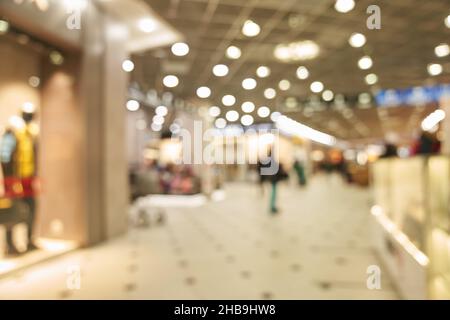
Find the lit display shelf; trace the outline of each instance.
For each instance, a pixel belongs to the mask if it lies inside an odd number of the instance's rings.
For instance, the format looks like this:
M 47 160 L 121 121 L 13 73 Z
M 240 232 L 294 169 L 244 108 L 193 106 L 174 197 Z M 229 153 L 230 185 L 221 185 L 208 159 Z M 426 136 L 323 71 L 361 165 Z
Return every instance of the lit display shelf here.
M 394 158 L 379 160 L 371 166 L 371 176 L 374 199 L 374 205 L 371 212 L 374 217 L 373 234 L 375 249 L 403 297 L 407 299 L 450 299 L 450 157 L 440 156 L 430 156 L 405 159 Z

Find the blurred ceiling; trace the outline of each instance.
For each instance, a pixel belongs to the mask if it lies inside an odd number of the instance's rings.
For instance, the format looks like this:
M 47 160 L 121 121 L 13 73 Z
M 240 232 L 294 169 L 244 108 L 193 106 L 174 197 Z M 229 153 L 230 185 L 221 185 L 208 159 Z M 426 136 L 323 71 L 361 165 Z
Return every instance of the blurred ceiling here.
M 380 138 L 393 131 L 408 136 L 411 130 L 419 127 L 420 122 L 434 106 L 417 108 L 407 107 L 384 109 L 354 107 L 341 109 L 305 107 L 301 102 L 311 98 L 310 84 L 314 81 L 320 81 L 337 95 L 356 96 L 364 92 L 374 92 L 381 88 L 398 88 L 445 82 L 450 82 L 450 56 L 438 59 L 434 54 L 434 48 L 450 38 L 450 29 L 445 27 L 444 20 L 450 12 L 450 2 L 446 0 L 403 0 L 399 1 L 379 0 L 358 0 L 353 10 L 347 13 L 336 12 L 333 0 L 146 0 L 152 9 L 184 35 L 184 40 L 190 47 L 190 53 L 182 58 L 171 54 L 170 47 L 142 53 L 134 57 L 137 67 L 133 76 L 144 90 L 155 88 L 159 91 L 171 91 L 178 97 L 186 99 L 196 98 L 196 88 L 207 85 L 213 93 L 206 103 L 219 106 L 224 110 L 235 109 L 242 113 L 239 106 L 245 101 L 253 101 L 257 106 L 266 105 L 308 125 L 346 140 Z M 320 46 L 320 53 L 315 59 L 291 63 L 280 62 L 273 54 L 276 45 L 301 40 L 312 40 Z M 366 26 L 367 6 L 377 4 L 381 9 L 381 30 L 369 30 Z M 248 18 L 260 25 L 262 31 L 255 37 L 245 37 L 240 29 Z M 350 35 L 356 32 L 364 34 L 368 40 L 362 48 L 351 47 L 348 42 Z M 176 74 L 181 82 L 176 88 L 168 89 L 163 87 L 162 78 L 168 74 Z M 427 64 L 437 62 L 443 65 L 444 71 L 440 76 L 430 77 L 427 72 Z M 226 77 L 217 77 L 211 72 L 215 64 L 226 64 L 230 71 Z M 358 59 L 368 54 L 373 60 L 373 67 L 367 71 L 358 68 Z M 226 49 L 231 45 L 239 47 L 242 52 L 241 58 L 234 60 L 227 58 Z M 224 107 L 220 100 L 226 93 L 237 97 L 237 103 L 232 107 Z M 308 80 L 299 80 L 296 76 L 296 68 L 301 65 L 306 66 L 310 73 Z M 247 77 L 257 79 L 257 87 L 252 90 L 243 90 L 241 83 Z M 256 69 L 262 65 L 269 67 L 272 73 L 266 78 L 257 78 Z M 368 86 L 363 79 L 369 73 L 377 73 L 379 80 L 375 86 Z M 268 87 L 277 89 L 277 97 L 273 100 L 265 99 L 263 92 Z M 278 90 L 278 82 L 286 78 L 292 83 L 288 91 Z M 285 103 L 287 97 L 295 97 L 300 103 L 287 111 Z M 255 122 L 262 121 L 254 111 Z

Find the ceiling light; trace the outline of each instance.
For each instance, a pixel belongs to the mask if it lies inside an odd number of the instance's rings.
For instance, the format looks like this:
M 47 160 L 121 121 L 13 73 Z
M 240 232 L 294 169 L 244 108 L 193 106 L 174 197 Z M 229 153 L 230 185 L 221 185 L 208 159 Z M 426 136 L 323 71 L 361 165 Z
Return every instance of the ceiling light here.
M 320 131 L 314 129 L 310 127 L 300 123 L 286 116 L 281 116 L 276 122 L 276 126 L 282 131 L 288 134 L 305 138 L 309 139 L 313 141 L 327 145 L 332 146 L 336 144 L 336 138 L 330 135 Z
M 443 70 L 443 68 L 441 64 L 429 64 L 427 67 L 428 72 L 431 76 L 435 76 L 441 74 Z
M 4 33 L 8 32 L 9 28 L 9 23 L 7 21 L 3 20 L 0 19 L 0 34 L 6 34 Z
M 249 113 L 253 112 L 255 108 L 255 104 L 252 102 L 247 101 L 245 102 L 241 105 L 242 112 L 243 110 L 245 113 Z
M 270 109 L 266 106 L 262 106 L 259 108 L 258 109 L 257 113 L 259 117 L 264 118 L 268 117 L 270 114 Z
M 337 11 L 342 13 L 346 13 L 350 11 L 355 7 L 355 3 L 354 0 L 336 0 L 335 4 L 335 8 Z
M 34 113 L 35 111 L 35 106 L 34 104 L 30 102 L 25 102 L 27 103 L 24 103 L 22 107 L 22 111 L 26 113 Z
M 226 113 L 226 119 L 231 122 L 237 121 L 239 118 L 239 114 L 238 112 L 234 110 L 231 110 Z
M 176 87 L 179 83 L 179 78 L 173 75 L 168 75 L 163 78 L 163 84 L 167 87 L 171 88 Z
M 172 53 L 177 56 L 184 56 L 188 54 L 189 52 L 189 47 L 186 43 L 180 42 L 173 44 L 171 48 Z
M 219 107 L 215 106 L 211 106 L 208 111 L 208 112 L 211 117 L 215 117 L 219 116 L 221 111 Z
M 154 21 L 151 19 L 145 18 L 147 19 L 141 19 L 139 22 L 139 26 L 140 30 L 146 33 L 150 33 L 154 31 L 156 27 Z
M 373 85 L 377 83 L 378 81 L 378 76 L 376 74 L 372 73 L 365 76 L 365 82 L 369 85 Z
M 274 122 L 275 122 L 281 117 L 281 113 L 277 111 L 273 112 L 270 116 L 270 119 Z
M 227 75 L 229 71 L 229 69 L 226 65 L 222 64 L 218 64 L 214 66 L 212 72 L 213 70 L 213 74 L 218 77 L 223 77 Z
M 319 53 L 320 49 L 318 45 L 314 42 L 309 40 L 294 42 L 287 44 L 281 44 L 276 46 L 274 52 L 274 56 L 278 59 L 284 61 L 294 61 L 307 60 L 315 58 Z
M 221 129 L 225 128 L 227 124 L 226 120 L 222 118 L 217 118 L 215 122 L 215 126 L 220 129 Z
M 243 115 L 241 118 L 241 124 L 245 126 L 249 126 L 253 124 L 254 120 L 252 116 L 250 115 Z
M 140 107 L 140 105 L 138 101 L 134 100 L 129 100 L 126 105 L 126 108 L 130 111 L 137 111 Z
M 363 56 L 363 57 L 359 59 L 358 64 L 359 68 L 365 70 L 370 69 L 372 67 L 373 63 L 372 59 L 368 56 Z
M 442 110 L 442 109 L 438 109 L 436 110 L 430 114 L 422 121 L 421 126 L 424 131 L 429 131 L 433 129 L 439 122 L 445 119 L 446 115 L 445 111 Z
M 222 99 L 222 103 L 226 106 L 233 106 L 236 102 L 236 98 L 232 95 L 224 95 Z
M 34 88 L 37 88 L 40 84 L 40 78 L 36 76 L 31 76 L 28 81 L 29 85 Z
M 289 90 L 291 86 L 290 81 L 288 80 L 284 79 L 280 81 L 278 85 L 280 90 L 285 91 Z
M 353 33 L 349 39 L 349 43 L 351 46 L 356 48 L 364 46 L 364 45 L 366 42 L 366 38 L 363 34 L 359 33 Z
M 11 116 L 8 120 L 9 125 L 16 129 L 23 129 L 26 125 L 24 120 L 22 117 L 15 115 L 13 116 Z
M 162 125 L 160 124 L 152 123 L 151 126 L 152 131 L 157 132 L 161 131 L 162 127 Z
M 251 20 L 247 20 L 244 24 L 242 28 L 242 32 L 245 36 L 249 37 L 253 37 L 257 36 L 260 32 L 260 27 L 258 24 Z
M 448 15 L 445 20 L 445 24 L 447 28 L 450 28 L 450 15 Z
M 301 66 L 297 68 L 296 73 L 297 77 L 302 80 L 307 79 L 309 76 L 309 72 L 307 68 L 303 66 Z
M 434 51 L 436 56 L 439 57 L 444 57 L 450 54 L 450 48 L 448 44 L 443 43 L 435 47 Z
M 157 115 L 155 115 L 152 120 L 153 122 L 154 123 L 158 125 L 162 125 L 165 121 L 164 117 Z
M 329 101 L 333 100 L 334 96 L 334 93 L 330 90 L 326 90 L 324 91 L 323 91 L 322 95 L 322 99 L 325 101 L 329 102 Z
M 323 83 L 319 81 L 314 81 L 316 82 L 311 83 L 310 87 L 311 91 L 315 93 L 319 93 L 323 91 L 324 87 Z
M 64 63 L 64 59 L 63 55 L 59 52 L 57 51 L 52 51 L 49 56 L 50 57 L 50 61 L 55 65 L 62 65 Z
M 265 78 L 269 76 L 270 74 L 270 69 L 266 66 L 261 66 L 257 68 L 256 72 L 257 76 L 261 78 Z
M 227 48 L 226 53 L 227 57 L 231 59 L 239 59 L 241 55 L 241 51 L 238 47 L 234 46 L 231 46 Z
M 254 89 L 257 85 L 257 83 L 255 79 L 251 78 L 247 78 L 242 81 L 242 87 L 246 90 L 250 90 Z
M 173 134 L 177 134 L 180 133 L 181 129 L 181 126 L 180 125 L 176 123 L 172 123 L 169 128 L 169 129 Z
M 272 88 L 267 88 L 266 90 L 265 88 L 264 94 L 265 98 L 270 99 L 274 99 L 276 96 L 276 90 Z
M 134 64 L 131 60 L 125 60 L 122 65 L 122 69 L 126 72 L 130 72 L 134 70 L 135 65 Z
M 360 94 L 359 94 L 358 98 L 358 102 L 361 104 L 369 104 L 371 101 L 371 95 L 368 93 L 362 93 Z
M 211 95 L 211 91 L 210 88 L 206 87 L 207 86 L 202 86 L 197 89 L 196 93 L 199 98 L 207 98 Z
M 155 111 L 156 115 L 164 117 L 165 116 L 168 114 L 168 108 L 165 106 L 161 105 L 159 106 L 155 109 Z

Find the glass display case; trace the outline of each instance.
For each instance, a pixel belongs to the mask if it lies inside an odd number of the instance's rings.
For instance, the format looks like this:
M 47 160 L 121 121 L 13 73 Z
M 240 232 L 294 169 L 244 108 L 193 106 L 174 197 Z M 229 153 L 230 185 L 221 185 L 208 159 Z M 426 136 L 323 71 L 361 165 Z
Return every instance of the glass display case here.
M 409 255 L 416 264 L 411 267 L 425 274 L 425 289 L 424 296 L 433 299 L 450 299 L 450 157 L 442 156 L 432 156 L 428 157 L 417 157 L 406 159 L 382 159 L 372 165 L 371 176 L 375 204 L 372 211 L 380 225 L 384 228 L 385 235 L 390 234 L 393 240 L 399 248 Z M 400 288 L 406 288 L 406 284 L 400 281 L 417 281 L 414 276 L 409 279 L 397 277 L 404 266 L 392 262 L 399 259 L 392 254 L 387 254 L 382 245 L 377 247 L 384 262 L 392 265 L 392 276 Z M 382 236 L 383 232 L 377 235 Z

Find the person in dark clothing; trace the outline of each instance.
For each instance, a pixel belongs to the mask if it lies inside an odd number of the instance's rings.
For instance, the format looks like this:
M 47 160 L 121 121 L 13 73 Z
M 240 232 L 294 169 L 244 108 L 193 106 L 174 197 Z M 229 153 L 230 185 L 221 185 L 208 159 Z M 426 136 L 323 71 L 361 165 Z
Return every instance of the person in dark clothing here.
M 300 161 L 296 160 L 295 161 L 293 167 L 296 172 L 298 177 L 298 181 L 300 186 L 305 186 L 306 184 L 306 179 L 304 167 L 303 165 Z
M 385 145 L 385 149 L 384 153 L 380 156 L 380 158 L 384 158 L 397 157 L 397 147 L 394 145 L 390 143 L 386 143 Z

